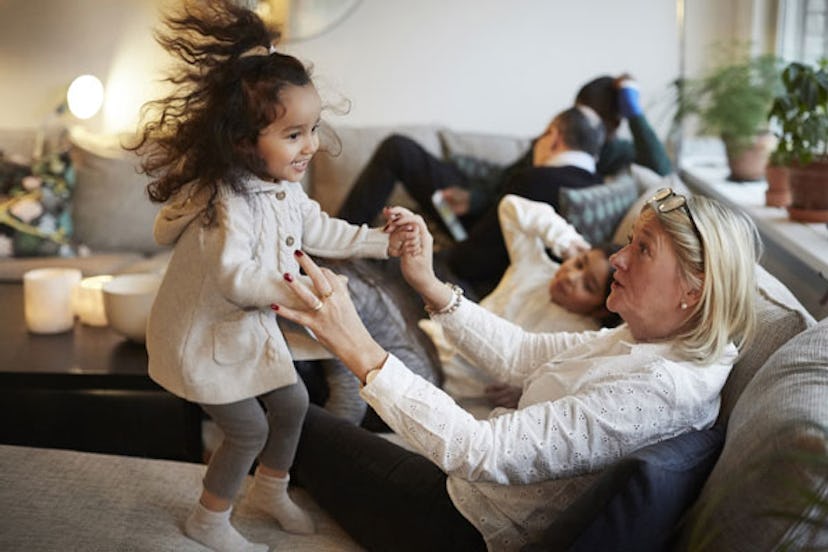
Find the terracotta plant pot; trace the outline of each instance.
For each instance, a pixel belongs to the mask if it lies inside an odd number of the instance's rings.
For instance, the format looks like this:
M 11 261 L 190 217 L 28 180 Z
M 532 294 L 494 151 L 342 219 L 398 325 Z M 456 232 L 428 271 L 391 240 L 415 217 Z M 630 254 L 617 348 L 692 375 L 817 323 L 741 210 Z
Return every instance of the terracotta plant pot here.
M 791 165 L 788 170 L 791 193 L 791 202 L 788 209 L 790 219 L 802 222 L 828 222 L 828 161 L 817 161 L 804 165 Z
M 776 207 L 787 207 L 791 201 L 791 197 L 787 167 L 783 165 L 772 165 L 768 164 L 765 170 L 765 176 L 768 186 L 766 193 L 766 205 Z
M 735 182 L 752 181 L 762 180 L 765 176 L 765 170 L 770 154 L 776 146 L 776 137 L 768 131 L 758 134 L 753 145 L 745 149 L 735 149 L 726 138 L 725 141 L 728 162 L 731 173 L 728 179 Z

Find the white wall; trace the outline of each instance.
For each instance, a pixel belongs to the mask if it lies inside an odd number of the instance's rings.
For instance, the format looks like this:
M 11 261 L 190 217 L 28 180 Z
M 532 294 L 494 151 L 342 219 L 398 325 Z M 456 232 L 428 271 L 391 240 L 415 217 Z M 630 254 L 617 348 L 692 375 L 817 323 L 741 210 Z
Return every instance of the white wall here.
M 640 80 L 645 105 L 660 132 L 666 131 L 667 90 L 678 71 L 678 39 L 675 2 L 664 0 L 517 0 L 512 3 L 492 0 L 363 0 L 351 17 L 329 33 L 318 38 L 284 46 L 288 51 L 314 64 L 316 80 L 328 98 L 340 93 L 352 102 L 350 114 L 332 120 L 343 125 L 386 125 L 435 122 L 465 130 L 530 135 L 539 132 L 554 113 L 570 104 L 579 85 L 599 74 L 629 71 Z M 107 103 L 104 112 L 86 125 L 93 130 L 118 131 L 134 122 L 140 104 L 155 95 L 162 67 L 167 61 L 151 39 L 157 0 L 0 0 L 0 128 L 36 126 L 59 100 L 67 84 L 76 75 L 90 71 L 101 77 L 107 87 Z M 715 0 L 687 0 L 694 48 L 709 34 L 731 32 L 734 10 Z
M 352 111 L 343 121 L 350 125 L 438 122 L 462 129 L 532 135 L 543 128 L 554 113 L 571 104 L 578 87 L 596 75 L 629 71 L 641 81 L 645 99 L 654 102 L 677 72 L 678 60 L 674 4 L 663 0 L 584 0 L 579 2 L 539 0 L 508 2 L 489 0 L 419 0 L 415 2 L 364 0 L 354 14 L 339 27 L 317 39 L 288 46 L 291 52 L 314 63 L 317 78 L 352 100 Z

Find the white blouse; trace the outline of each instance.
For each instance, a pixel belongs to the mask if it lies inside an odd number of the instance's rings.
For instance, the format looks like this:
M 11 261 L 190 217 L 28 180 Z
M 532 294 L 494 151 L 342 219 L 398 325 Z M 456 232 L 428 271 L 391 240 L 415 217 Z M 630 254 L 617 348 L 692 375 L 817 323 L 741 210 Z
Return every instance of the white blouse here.
M 481 532 L 491 550 L 515 550 L 537 538 L 552 518 L 587 486 L 592 477 L 574 477 L 593 472 L 642 447 L 696 429 L 710 427 L 718 414 L 721 390 L 738 352 L 732 343 L 717 363 L 703 366 L 682 359 L 673 352 L 672 342 L 636 343 L 625 324 L 617 328 L 578 333 L 530 333 L 465 299 L 451 315 L 438 315 L 444 332 L 473 364 L 487 369 L 495 379 L 524 387 L 518 408 L 479 421 L 455 403 L 448 394 L 409 371 L 396 357 L 391 356 L 361 394 L 394 431 L 448 474 L 447 489 L 456 507 Z

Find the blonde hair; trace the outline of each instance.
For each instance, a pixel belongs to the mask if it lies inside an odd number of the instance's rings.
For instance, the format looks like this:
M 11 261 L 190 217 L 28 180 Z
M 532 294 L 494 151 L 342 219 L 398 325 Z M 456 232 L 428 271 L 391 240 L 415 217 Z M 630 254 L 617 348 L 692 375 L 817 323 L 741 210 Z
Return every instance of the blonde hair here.
M 653 210 L 675 247 L 682 275 L 692 288 L 701 290 L 700 300 L 695 306 L 688 323 L 676 338 L 681 352 L 703 364 L 710 364 L 720 357 L 728 343 L 734 342 L 741 350 L 754 334 L 756 324 L 755 301 L 756 277 L 755 264 L 761 255 L 762 243 L 755 225 L 749 217 L 714 200 L 703 196 L 688 196 L 685 201 L 703 243 L 699 244 L 699 239 L 683 207 L 663 214 L 647 203 L 644 208 Z

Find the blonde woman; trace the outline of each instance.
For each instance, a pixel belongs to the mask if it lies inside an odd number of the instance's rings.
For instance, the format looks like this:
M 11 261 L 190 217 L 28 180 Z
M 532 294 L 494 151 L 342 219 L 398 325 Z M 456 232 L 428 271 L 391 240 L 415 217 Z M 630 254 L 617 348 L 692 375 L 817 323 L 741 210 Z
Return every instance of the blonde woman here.
M 422 297 L 431 315 L 464 353 L 495 378 L 524 388 L 516 410 L 479 421 L 455 404 L 442 390 L 418 377 L 374 342 L 354 312 L 342 279 L 302 258 L 315 290 L 297 283 L 291 285 L 300 300 L 312 308 L 323 290 L 334 290 L 319 311 L 273 305 L 278 314 L 310 327 L 363 383 L 362 396 L 415 453 L 332 418 L 313 406 L 306 417 L 293 474 L 355 539 L 371 550 L 516 550 L 537 538 L 552 519 L 594 478 L 588 476 L 640 448 L 714 423 L 720 406 L 720 392 L 741 347 L 754 329 L 755 264 L 760 248 L 757 232 L 750 219 L 708 198 L 683 196 L 663 188 L 645 205 L 631 232 L 628 245 L 610 258 L 615 271 L 606 306 L 625 321 L 618 328 L 576 333 L 531 334 L 468 301 L 456 289 L 436 279 L 431 266 L 432 241 L 420 217 L 413 216 L 402 225 L 419 228 L 419 235 L 403 245 L 402 269 L 406 280 Z M 405 239 L 395 233 L 390 241 Z

